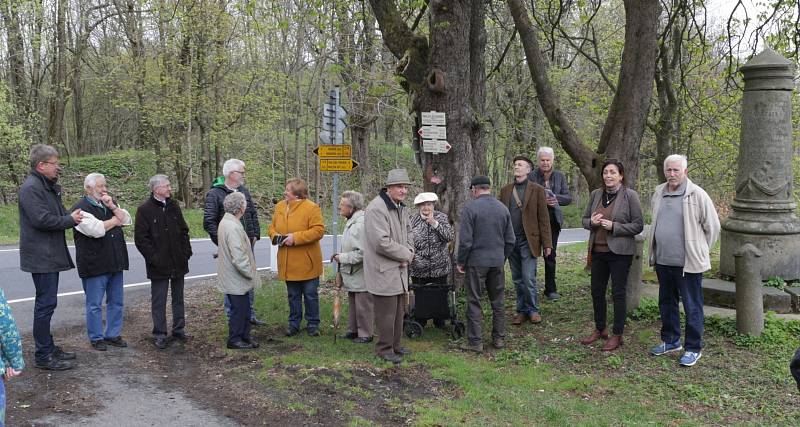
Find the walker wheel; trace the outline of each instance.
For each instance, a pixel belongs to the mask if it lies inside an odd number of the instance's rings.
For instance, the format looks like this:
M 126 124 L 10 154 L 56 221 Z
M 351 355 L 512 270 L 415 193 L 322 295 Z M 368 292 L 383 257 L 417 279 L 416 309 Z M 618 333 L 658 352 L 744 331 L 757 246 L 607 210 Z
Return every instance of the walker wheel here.
M 405 333 L 408 338 L 418 338 L 422 337 L 423 333 L 423 326 L 418 322 L 414 321 L 410 321 L 405 324 Z

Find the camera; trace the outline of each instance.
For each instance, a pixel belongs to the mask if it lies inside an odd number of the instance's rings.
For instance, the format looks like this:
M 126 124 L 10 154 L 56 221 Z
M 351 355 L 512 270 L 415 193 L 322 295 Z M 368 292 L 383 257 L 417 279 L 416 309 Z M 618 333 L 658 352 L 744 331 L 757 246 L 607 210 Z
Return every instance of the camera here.
M 282 235 L 278 234 L 274 236 L 272 240 L 272 244 L 278 246 L 282 245 L 287 236 L 286 235 Z

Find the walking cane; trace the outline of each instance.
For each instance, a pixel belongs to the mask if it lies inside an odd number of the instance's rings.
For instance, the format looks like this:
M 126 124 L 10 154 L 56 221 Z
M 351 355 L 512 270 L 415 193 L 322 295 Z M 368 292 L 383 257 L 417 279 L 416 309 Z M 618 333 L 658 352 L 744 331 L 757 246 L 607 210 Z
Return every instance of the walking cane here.
M 336 272 L 334 283 L 336 288 L 334 296 L 333 305 L 333 316 L 334 338 L 334 343 L 336 343 L 338 334 L 338 329 L 340 317 L 341 302 L 340 301 L 340 291 L 343 284 L 343 280 L 342 276 L 340 272 L 340 264 L 337 263 Z

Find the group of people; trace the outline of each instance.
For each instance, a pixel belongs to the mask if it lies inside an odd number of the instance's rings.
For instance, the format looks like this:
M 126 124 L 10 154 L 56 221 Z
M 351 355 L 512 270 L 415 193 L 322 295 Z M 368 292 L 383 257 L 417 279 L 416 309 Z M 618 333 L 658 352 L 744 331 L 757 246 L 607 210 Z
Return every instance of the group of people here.
M 554 301 L 560 298 L 556 285 L 556 247 L 563 220 L 561 208 L 573 201 L 563 174 L 554 169 L 554 150 L 543 146 L 536 154 L 536 164 L 524 155 L 513 158 L 513 181 L 500 189 L 498 198 L 493 197 L 489 177 L 476 175 L 469 184 L 473 198 L 460 213 L 459 244 L 454 248 L 455 231 L 447 215 L 436 209 L 436 193 L 419 193 L 414 200 L 416 210 L 410 213 L 404 202 L 412 183 L 405 169 L 390 170 L 385 187 L 369 202 L 357 191 L 344 191 L 339 202 L 339 214 L 346 219 L 341 248 L 332 257 L 348 293 L 349 321 L 344 337 L 363 344 L 372 342 L 377 331 L 376 355 L 396 364 L 411 352 L 400 344 L 410 284 L 446 284 L 452 279 L 454 250 L 456 271 L 466 275 L 467 335 L 463 350 L 483 351 L 481 298 L 484 288 L 493 310 L 492 346 L 505 347 L 504 266 L 508 260 L 516 293 L 516 313 L 511 324 L 541 323 L 536 273 L 537 258 L 544 257 L 545 275 L 544 297 Z M 128 345 L 122 337 L 123 305 L 122 276 L 129 264 L 123 228 L 133 223 L 129 212 L 115 204 L 102 173 L 89 173 L 84 179 L 84 195 L 69 211 L 63 206 L 58 178 L 61 169 L 57 150 L 39 143 L 31 149 L 30 173 L 19 192 L 21 270 L 31 273 L 36 290 L 34 314 L 35 367 L 59 371 L 72 368 L 77 355 L 57 347 L 50 332 L 50 320 L 56 307 L 59 272 L 75 267 L 67 248 L 64 231 L 73 227 L 78 271 L 86 296 L 87 337 L 92 348 L 99 351 Z M 686 349 L 679 362 L 690 367 L 701 357 L 703 326 L 702 273 L 710 268 L 709 250 L 719 234 L 719 220 L 709 196 L 687 178 L 686 157 L 673 154 L 663 163 L 667 182 L 655 188 L 649 262 L 655 266 L 660 285 L 659 300 L 662 321 L 661 342 L 650 351 L 655 356 Z M 591 289 L 595 328 L 581 343 L 587 345 L 604 339 L 603 351 L 612 351 L 622 345 L 626 314 L 625 289 L 635 247 L 634 237 L 645 227 L 638 194 L 625 185 L 625 167 L 617 160 L 607 160 L 602 166 L 603 187 L 592 192 L 583 217 L 583 226 L 590 230 L 587 261 L 591 264 Z M 258 213 L 245 183 L 245 162 L 232 158 L 223 164 L 223 172 L 205 196 L 204 228 L 217 246 L 218 282 L 229 324 L 228 349 L 247 349 L 259 347 L 250 334 L 251 327 L 265 323 L 256 318 L 253 295 L 260 282 L 253 249 L 260 236 Z M 192 253 L 188 228 L 178 203 L 173 201 L 169 177 L 158 174 L 148 180 L 149 195 L 135 213 L 134 242 L 144 258 L 151 289 L 154 346 L 165 349 L 171 341 L 187 341 L 183 295 L 184 279 Z M 285 184 L 284 199 L 277 204 L 269 226 L 269 238 L 278 248 L 278 279 L 286 282 L 289 313 L 285 334 L 292 337 L 304 329 L 309 336 L 320 336 L 319 283 L 323 264 L 320 243 L 325 231 L 321 208 L 309 199 L 308 183 L 295 177 Z M 614 312 L 610 334 L 607 327 L 606 296 L 610 277 Z M 687 316 L 685 341 L 682 345 L 678 301 L 682 299 Z M 172 292 L 172 328 L 167 325 L 166 302 Z M 433 319 L 440 328 L 446 319 Z

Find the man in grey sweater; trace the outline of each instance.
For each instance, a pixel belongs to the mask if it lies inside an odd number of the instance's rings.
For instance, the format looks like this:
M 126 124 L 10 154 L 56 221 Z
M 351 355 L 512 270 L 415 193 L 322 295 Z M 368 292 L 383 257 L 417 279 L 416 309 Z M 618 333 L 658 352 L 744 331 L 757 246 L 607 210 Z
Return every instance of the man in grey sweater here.
M 489 298 L 493 313 L 492 345 L 499 349 L 504 347 L 505 326 L 504 305 L 504 272 L 503 267 L 506 259 L 513 249 L 516 240 L 508 208 L 492 196 L 489 177 L 477 176 L 472 179 L 470 188 L 474 199 L 463 208 L 460 215 L 461 220 L 457 258 L 457 271 L 467 275 L 467 307 L 466 312 L 468 341 L 461 346 L 462 350 L 477 352 L 483 352 L 481 325 L 483 320 L 480 302 L 481 284 L 485 284 L 485 288 Z

